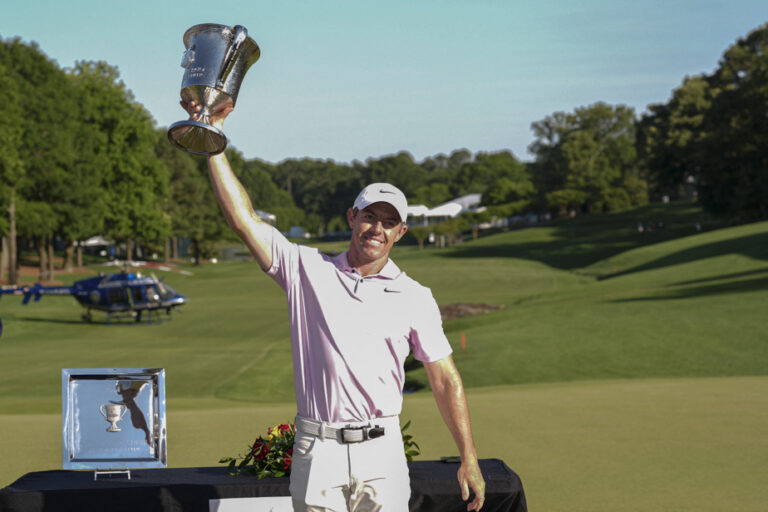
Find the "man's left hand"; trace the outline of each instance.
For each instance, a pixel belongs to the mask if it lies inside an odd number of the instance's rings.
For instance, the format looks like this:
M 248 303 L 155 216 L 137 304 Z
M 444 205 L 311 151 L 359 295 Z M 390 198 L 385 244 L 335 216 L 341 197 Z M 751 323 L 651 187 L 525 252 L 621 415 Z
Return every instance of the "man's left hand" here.
M 461 488 L 462 498 L 464 501 L 468 501 L 470 496 L 469 490 L 471 489 L 474 494 L 474 500 L 467 505 L 467 511 L 480 511 L 485 501 L 485 483 L 478 462 L 476 461 L 462 461 L 461 465 L 458 471 L 458 480 Z

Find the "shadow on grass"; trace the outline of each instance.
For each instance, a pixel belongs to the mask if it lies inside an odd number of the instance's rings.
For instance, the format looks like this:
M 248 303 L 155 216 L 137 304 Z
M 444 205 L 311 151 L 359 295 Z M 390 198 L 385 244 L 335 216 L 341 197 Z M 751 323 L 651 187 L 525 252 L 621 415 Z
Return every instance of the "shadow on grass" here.
M 67 324 L 85 324 L 87 323 L 80 319 L 58 319 L 54 318 L 34 317 L 19 317 L 16 319 L 24 322 L 41 323 Z
M 710 296 L 760 291 L 765 291 L 768 287 L 768 277 L 763 278 L 742 280 L 718 284 L 690 287 L 642 297 L 617 299 L 609 302 L 621 303 L 650 301 L 669 300 L 685 299 Z
M 458 258 L 510 257 L 538 261 L 551 267 L 567 270 L 582 268 L 629 250 L 691 235 L 696 233 L 696 224 L 705 224 L 704 214 L 689 202 L 665 205 L 652 205 L 624 212 L 586 215 L 571 219 L 559 220 L 542 227 L 550 230 L 550 240 L 538 241 L 526 241 L 527 235 L 521 230 L 478 241 L 438 253 L 441 257 Z M 639 222 L 646 226 L 654 226 L 653 230 L 638 231 Z
M 87 321 L 80 319 L 63 319 L 39 317 L 18 317 L 17 320 L 28 322 L 37 323 L 68 324 L 88 325 L 97 326 L 149 326 L 162 324 L 165 321 L 155 321 L 151 323 L 145 321 L 137 322 L 135 320 L 127 321 L 112 320 L 110 323 L 105 320 L 95 320 Z
M 600 277 L 600 280 L 609 279 L 634 273 L 657 269 L 725 255 L 730 254 L 741 254 L 756 259 L 768 260 L 768 233 L 758 233 L 737 238 L 719 241 L 708 244 L 700 245 L 679 251 L 624 271 Z
M 767 273 L 768 273 L 768 267 L 765 268 L 757 269 L 756 270 L 740 272 L 736 273 L 724 274 L 707 278 L 696 279 L 687 281 L 683 281 L 671 284 L 668 286 L 684 286 L 703 283 L 707 282 L 720 281 L 729 279 L 733 279 Z

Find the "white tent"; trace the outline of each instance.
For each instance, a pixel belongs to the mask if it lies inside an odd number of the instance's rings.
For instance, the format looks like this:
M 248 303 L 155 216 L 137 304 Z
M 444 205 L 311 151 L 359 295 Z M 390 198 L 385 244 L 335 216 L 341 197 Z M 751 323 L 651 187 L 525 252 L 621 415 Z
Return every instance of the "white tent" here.
M 114 242 L 106 240 L 102 235 L 97 235 L 88 239 L 80 244 L 85 247 L 102 246 L 110 246 Z
M 408 205 L 407 210 L 407 217 L 416 217 L 425 216 L 428 212 L 430 209 L 423 205 Z
M 461 204 L 454 202 L 448 202 L 429 210 L 426 214 L 427 217 L 450 217 L 452 218 L 458 216 L 462 212 L 463 208 Z

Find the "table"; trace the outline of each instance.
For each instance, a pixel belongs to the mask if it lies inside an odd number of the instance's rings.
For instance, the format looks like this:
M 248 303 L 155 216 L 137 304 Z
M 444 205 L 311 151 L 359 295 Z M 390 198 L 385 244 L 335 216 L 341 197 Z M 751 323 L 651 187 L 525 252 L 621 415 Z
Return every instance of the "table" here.
M 9 486 L 0 491 L 0 512 L 66 512 L 99 511 L 114 512 L 131 511 L 154 512 L 209 512 L 209 500 L 214 499 L 279 496 L 289 496 L 289 478 L 257 479 L 249 475 L 229 476 L 227 466 L 215 467 L 153 469 L 132 470 L 130 481 L 122 476 L 93 478 L 93 471 L 69 471 L 59 470 L 28 473 Z M 410 503 L 410 511 L 431 512 L 466 511 L 466 505 L 461 500 L 456 475 L 458 464 L 435 461 L 416 461 L 410 467 L 412 493 Z M 483 459 L 479 462 L 486 482 L 486 502 L 482 512 L 527 512 L 527 507 L 523 488 L 519 476 L 500 459 Z

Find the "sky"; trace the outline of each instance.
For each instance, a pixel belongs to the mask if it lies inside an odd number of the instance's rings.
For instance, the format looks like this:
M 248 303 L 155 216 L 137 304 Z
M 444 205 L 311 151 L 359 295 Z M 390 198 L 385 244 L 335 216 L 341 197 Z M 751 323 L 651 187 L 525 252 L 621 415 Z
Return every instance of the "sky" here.
M 201 22 L 244 26 L 261 49 L 261 57 L 245 75 L 234 110 L 223 128 L 232 145 L 247 157 L 276 163 L 289 158 L 329 159 L 347 163 L 407 151 L 417 160 L 466 148 L 473 153 L 509 150 L 523 161 L 533 159 L 527 149 L 534 139 L 530 125 L 558 111 L 568 112 L 600 101 L 631 106 L 639 116 L 649 104 L 666 102 L 684 77 L 713 72 L 726 48 L 768 20 L 768 0 L 536 0 L 376 0 L 208 0 L 119 2 L 99 0 L 0 0 L 0 37 L 37 42 L 43 52 L 65 69 L 80 60 L 106 62 L 117 67 L 125 84 L 161 128 L 187 117 L 178 104 L 182 78 L 183 33 Z

